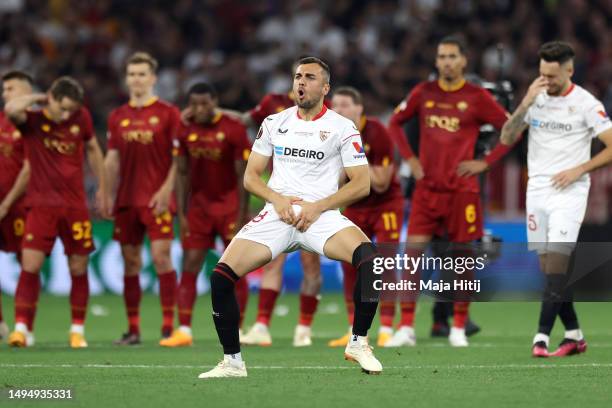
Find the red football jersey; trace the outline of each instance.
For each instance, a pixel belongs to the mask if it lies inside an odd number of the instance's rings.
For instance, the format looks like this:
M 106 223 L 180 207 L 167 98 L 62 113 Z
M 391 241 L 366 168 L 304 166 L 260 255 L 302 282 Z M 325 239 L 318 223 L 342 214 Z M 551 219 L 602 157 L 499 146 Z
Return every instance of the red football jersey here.
M 86 207 L 86 196 L 84 190 L 84 142 L 89 141 L 94 135 L 91 116 L 88 110 L 82 107 L 67 120 L 61 123 L 53 122 L 44 110 L 28 111 L 26 121 L 18 127 L 23 136 L 26 158 L 30 161 L 31 173 L 27 188 L 26 203 L 28 207 L 36 207 L 40 206 L 51 207 L 78 208 Z
M 382 123 L 376 119 L 363 116 L 359 128 L 368 163 L 373 166 L 394 166 L 393 158 L 394 152 L 394 145 L 386 129 Z M 394 200 L 403 197 L 400 185 L 395 174 L 394 174 L 388 189 L 383 193 L 376 193 L 373 189 L 367 197 L 355 203 L 350 205 L 350 208 L 359 209 L 371 209 Z
M 193 123 L 182 125 L 178 137 L 178 154 L 188 158 L 189 166 L 190 194 L 189 207 L 205 208 L 207 213 L 219 215 L 237 211 L 239 205 L 238 182 L 234 165 L 236 160 L 247 161 L 250 153 L 250 142 L 247 135 L 246 128 L 239 122 L 219 112 L 213 119 L 211 123 L 205 125 Z
M 117 149 L 120 156 L 120 178 L 115 207 L 148 206 L 152 197 L 159 189 L 165 181 L 172 163 L 172 142 L 176 137 L 180 124 L 180 112 L 175 106 L 158 98 L 154 98 L 140 108 L 129 103 L 125 104 L 111 112 L 108 121 L 108 149 Z
M 390 121 L 390 135 L 398 146 L 402 157 L 409 158 L 412 154 L 401 125 L 418 114 L 420 131 L 420 150 L 418 156 L 422 164 L 425 175 L 421 183 L 432 190 L 447 191 L 479 192 L 478 177 L 460 177 L 456 175 L 458 164 L 462 161 L 473 159 L 480 126 L 487 123 L 491 124 L 499 130 L 507 120 L 506 112 L 485 89 L 464 81 L 454 89 L 443 89 L 439 81 L 431 81 L 418 84 L 403 102 L 399 105 Z
M 21 134 L 8 119 L 3 111 L 0 111 L 0 201 L 6 196 L 12 187 L 23 165 L 24 157 L 24 148 Z
M 278 113 L 295 105 L 295 99 L 291 90 L 288 94 L 275 94 L 271 93 L 265 95 L 256 107 L 249 112 L 252 119 L 257 126 L 260 126 L 263 121 L 267 116 Z M 331 104 L 329 100 L 325 98 L 324 103 L 328 108 L 331 108 Z

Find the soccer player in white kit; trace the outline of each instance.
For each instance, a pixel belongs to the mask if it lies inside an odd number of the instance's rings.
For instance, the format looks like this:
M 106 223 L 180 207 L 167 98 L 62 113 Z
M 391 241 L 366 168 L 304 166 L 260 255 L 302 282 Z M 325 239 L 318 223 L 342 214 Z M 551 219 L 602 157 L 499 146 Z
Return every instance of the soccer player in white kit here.
M 570 255 L 574 248 L 585 213 L 590 183 L 589 172 L 612 162 L 612 124 L 601 102 L 583 88 L 572 83 L 574 51 L 568 43 L 553 41 L 542 45 L 540 49 L 540 76 L 532 83 L 520 105 L 502 129 L 501 142 L 510 145 L 528 128 L 528 179 L 526 206 L 529 249 L 538 251 L 541 271 L 547 276 L 540 313 L 538 333 L 534 336 L 532 352 L 533 357 L 564 356 L 586 352 L 586 343 L 579 327 L 571 296 L 566 290 L 567 273 Z M 549 336 L 558 314 L 566 328 L 564 338 L 557 351 L 548 353 Z M 597 136 L 607 147 L 591 159 L 591 140 Z
M 356 361 L 367 374 L 379 374 L 383 367 L 373 354 L 367 340 L 367 334 L 377 309 L 377 303 L 372 295 L 362 300 L 361 286 L 370 284 L 374 260 L 378 255 L 375 247 L 363 232 L 339 212 L 338 208 L 346 206 L 368 195 L 370 190 L 369 169 L 359 131 L 351 121 L 324 106 L 323 99 L 330 89 L 330 70 L 324 62 L 314 57 L 308 57 L 297 61 L 292 87 L 298 105 L 266 118 L 261 125 L 250 155 L 244 177 L 245 188 L 265 200 L 266 204 L 262 211 L 240 230 L 224 252 L 211 277 L 213 320 L 224 351 L 224 359 L 210 371 L 200 374 L 199 378 L 244 377 L 248 375 L 240 351 L 238 332 L 239 311 L 234 292 L 234 281 L 282 254 L 302 248 L 336 260 L 352 263 L 359 273 L 354 292 L 355 316 L 351 339 L 345 350 L 345 359 Z M 273 171 L 267 186 L 260 177 L 273 158 Z M 343 169 L 350 180 L 339 189 L 338 182 Z

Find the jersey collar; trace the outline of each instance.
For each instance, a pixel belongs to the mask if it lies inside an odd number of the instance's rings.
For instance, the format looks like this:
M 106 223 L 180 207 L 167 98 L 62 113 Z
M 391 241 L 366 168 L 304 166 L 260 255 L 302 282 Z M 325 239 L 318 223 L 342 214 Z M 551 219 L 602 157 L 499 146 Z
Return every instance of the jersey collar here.
M 455 85 L 449 85 L 445 83 L 441 80 L 439 78 L 438 82 L 438 85 L 443 91 L 448 92 L 454 92 L 459 90 L 465 85 L 466 81 L 467 80 L 463 79 L 458 83 Z
M 214 125 L 218 123 L 221 119 L 223 115 L 223 113 L 219 111 L 215 114 L 210 123 L 212 125 Z
M 144 103 L 141 107 L 147 107 L 153 105 L 159 98 L 156 96 L 152 96 L 151 98 Z M 140 107 L 132 100 L 129 101 L 129 106 L 133 108 L 135 108 Z
M 567 96 L 574 90 L 575 86 L 575 84 L 573 83 L 571 83 L 567 90 L 560 96 L 565 97 Z
M 316 116 L 313 117 L 311 121 L 314 121 L 321 118 L 327 111 L 328 109 L 324 103 L 321 110 Z M 302 119 L 299 113 L 299 107 L 296 111 L 298 119 Z

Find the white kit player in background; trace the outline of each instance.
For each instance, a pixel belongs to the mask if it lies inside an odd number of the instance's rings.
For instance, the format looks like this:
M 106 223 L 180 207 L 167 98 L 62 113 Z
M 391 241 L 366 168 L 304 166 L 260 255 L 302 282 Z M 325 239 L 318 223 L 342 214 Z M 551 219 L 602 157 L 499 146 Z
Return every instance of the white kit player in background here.
M 303 249 L 337 260 L 351 263 L 360 271 L 354 293 L 355 317 L 351 339 L 345 350 L 345 359 L 357 362 L 367 374 L 380 374 L 383 367 L 373 354 L 367 340 L 367 334 L 377 309 L 376 295 L 370 295 L 362 300 L 361 288 L 372 284 L 374 260 L 379 254 L 366 235 L 337 210 L 368 195 L 370 188 L 368 164 L 359 132 L 354 123 L 324 106 L 324 97 L 329 91 L 329 66 L 319 59 L 308 57 L 297 62 L 293 80 L 293 89 L 297 105 L 266 118 L 259 129 L 244 176 L 245 188 L 266 201 L 266 205 L 259 214 L 243 227 L 231 242 L 215 267 L 211 279 L 211 292 L 214 323 L 224 351 L 224 358 L 214 369 L 201 374 L 198 378 L 243 377 L 247 375 L 238 340 L 238 311 L 234 291 L 234 283 L 249 272 L 267 263 L 282 253 Z M 267 185 L 260 177 L 268 166 L 269 158 L 273 158 L 273 172 Z M 350 180 L 339 189 L 338 184 L 342 171 Z
M 540 75 L 531 85 L 521 104 L 502 129 L 501 143 L 511 144 L 528 128 L 528 180 L 526 206 L 529 248 L 538 251 L 541 269 L 547 275 L 538 332 L 534 339 L 533 357 L 562 356 L 586 352 L 586 345 L 566 286 L 569 257 L 575 246 L 586 209 L 590 180 L 588 172 L 612 162 L 612 124 L 601 102 L 580 86 L 572 83 L 574 51 L 568 43 L 554 41 L 543 45 L 540 50 Z M 553 353 L 548 353 L 549 334 L 558 314 L 567 330 L 559 348 Z M 605 144 L 606 148 L 591 159 L 591 140 L 597 137 Z

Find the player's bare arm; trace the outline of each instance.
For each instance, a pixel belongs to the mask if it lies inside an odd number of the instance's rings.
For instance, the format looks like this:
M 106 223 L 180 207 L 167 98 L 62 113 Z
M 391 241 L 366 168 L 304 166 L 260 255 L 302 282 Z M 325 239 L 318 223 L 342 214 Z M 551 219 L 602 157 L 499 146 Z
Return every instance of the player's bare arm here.
M 246 163 L 242 160 L 235 160 L 234 163 L 234 168 L 236 173 L 237 179 L 239 199 L 239 205 L 238 218 L 236 224 L 236 231 L 248 222 L 248 214 L 249 192 L 245 189 L 244 184 L 244 176 L 246 168 Z
M 108 199 L 109 196 L 108 191 L 108 186 L 104 163 L 104 158 L 100 147 L 96 137 L 92 137 L 86 144 L 87 157 L 90 166 L 98 182 L 98 189 L 96 195 L 96 205 L 99 212 L 104 218 L 110 218 L 112 205 Z
M 607 165 L 612 162 L 612 130 L 607 130 L 598 135 L 598 138 L 604 143 L 605 147 L 603 150 L 593 157 L 589 161 L 578 166 L 561 172 L 552 177 L 553 187 L 560 189 L 564 189 L 582 176 L 596 169 Z
M 47 102 L 47 95 L 43 93 L 38 93 L 36 94 L 32 94 L 16 97 L 8 102 L 5 107 L 5 112 L 10 120 L 17 125 L 25 123 L 27 116 L 27 109 L 32 106 L 38 103 L 43 104 Z
M 173 161 L 167 176 L 159 190 L 154 194 L 149 203 L 149 207 L 154 209 L 154 213 L 157 215 L 160 215 L 169 210 L 169 206 L 171 198 L 172 193 L 174 189 L 176 179 L 177 169 L 177 164 Z
M 107 202 L 112 202 L 112 195 L 116 188 L 119 175 L 120 165 L 120 157 L 119 153 L 117 149 L 108 150 L 104 160 L 104 169 L 106 174 L 107 188 Z
M 540 76 L 533 81 L 521 103 L 514 113 L 510 117 L 503 127 L 500 139 L 501 143 L 508 145 L 515 143 L 522 133 L 526 130 L 528 125 L 523 121 L 529 108 L 534 102 L 537 96 L 546 90 L 548 85 L 546 78 L 542 76 Z
M 371 165 L 369 166 L 370 178 L 370 185 L 372 190 L 377 193 L 383 193 L 388 190 L 389 187 L 394 174 L 394 166 L 390 165 L 381 165 L 375 166 Z
M 460 163 L 457 168 L 457 175 L 461 177 L 468 177 L 476 175 L 481 173 L 487 171 L 489 167 L 488 163 L 484 160 L 467 160 Z
M 11 189 L 5 197 L 0 204 L 0 221 L 4 218 L 14 203 L 18 199 L 25 193 L 29 179 L 31 170 L 29 161 L 25 160 L 23 165 Z
M 370 194 L 370 174 L 368 165 L 359 165 L 361 166 L 345 167 L 344 169 L 349 181 L 345 184 L 335 193 L 325 198 L 315 202 L 308 202 L 300 200 L 293 203 L 302 206 L 302 211 L 293 224 L 300 231 L 304 232 L 317 220 L 322 212 L 347 206 L 362 199 Z
M 176 182 L 177 211 L 180 225 L 180 234 L 184 237 L 189 231 L 188 221 L 186 217 L 187 207 L 187 200 L 189 180 L 188 163 L 186 156 L 177 156 L 173 159 L 176 164 L 177 171 Z
M 244 175 L 244 188 L 251 193 L 271 203 L 282 221 L 291 225 L 296 217 L 292 208 L 292 203 L 301 199 L 299 197 L 289 196 L 284 196 L 272 190 L 261 178 L 261 176 L 267 167 L 270 157 L 259 154 L 251 151 Z

